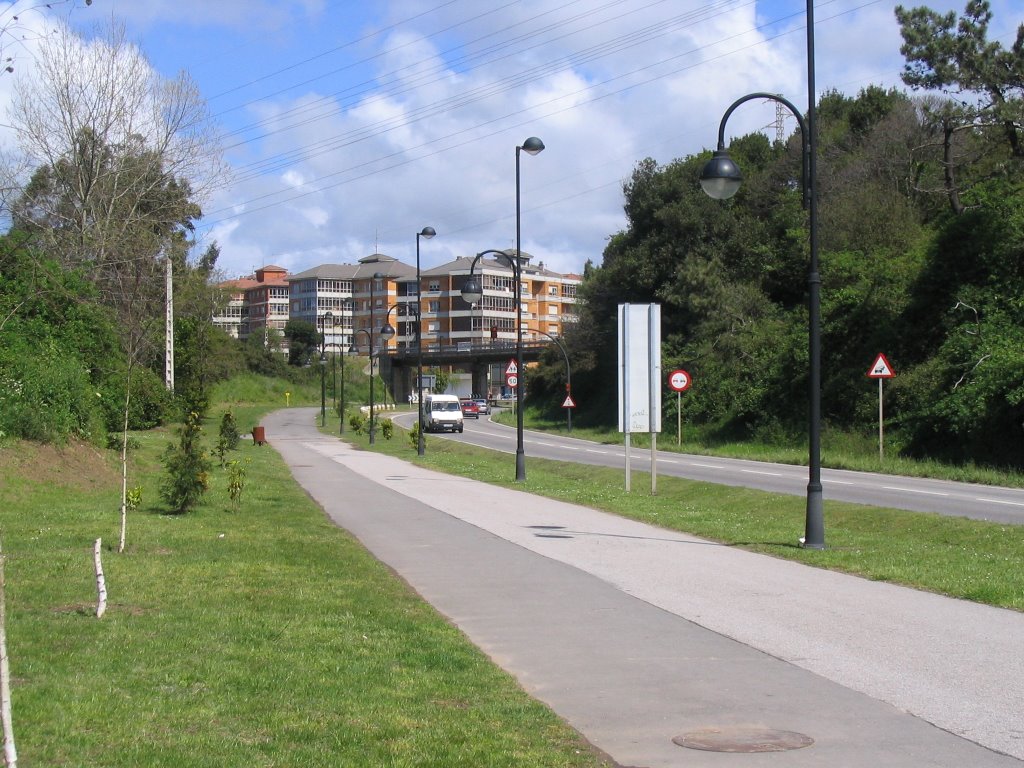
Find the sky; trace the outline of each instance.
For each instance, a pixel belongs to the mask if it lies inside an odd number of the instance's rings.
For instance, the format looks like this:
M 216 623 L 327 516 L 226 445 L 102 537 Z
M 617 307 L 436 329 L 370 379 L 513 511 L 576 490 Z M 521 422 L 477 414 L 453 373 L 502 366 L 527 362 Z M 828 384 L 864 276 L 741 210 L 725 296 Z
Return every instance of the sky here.
M 807 104 L 806 2 L 799 0 L 215 0 L 68 0 L 0 3 L 3 51 L 16 71 L 0 76 L 0 109 L 10 100 L 11 77 L 32 77 L 34 37 L 63 22 L 87 40 L 119 22 L 159 76 L 173 78 L 183 72 L 194 81 L 211 115 L 229 172 L 203 203 L 196 254 L 215 241 L 221 251 L 218 266 L 227 278 L 245 275 L 272 263 L 295 273 L 326 263 L 350 263 L 377 251 L 414 265 L 417 232 L 430 225 L 438 236 L 419 240 L 422 269 L 491 248 L 516 247 L 516 148 L 532 135 L 543 139 L 544 152 L 520 155 L 521 249 L 556 272 L 579 273 L 588 261 L 600 266 L 607 239 L 625 228 L 622 186 L 638 162 L 649 156 L 662 164 L 715 147 L 720 117 L 732 102 L 751 91 L 777 93 L 804 109 Z M 870 85 L 901 88 L 900 35 L 889 0 L 814 0 L 815 92 L 836 90 L 852 96 Z M 774 139 L 777 117 L 774 102 L 752 101 L 729 118 L 728 137 L 762 129 Z M 1020 0 L 994 0 L 990 37 L 1009 47 L 1024 13 Z M 963 2 L 929 2 L 933 9 L 963 11 Z M 8 128 L 1 129 L 0 144 L 12 140 Z M 788 117 L 783 126 L 788 136 L 796 122 Z

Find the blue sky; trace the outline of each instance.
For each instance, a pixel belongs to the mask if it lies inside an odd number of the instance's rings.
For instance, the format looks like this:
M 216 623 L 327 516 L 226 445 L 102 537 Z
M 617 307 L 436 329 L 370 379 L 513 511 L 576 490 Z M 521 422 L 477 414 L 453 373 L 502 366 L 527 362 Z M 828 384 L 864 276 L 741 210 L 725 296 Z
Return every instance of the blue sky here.
M 599 264 L 606 239 L 624 227 L 621 186 L 639 160 L 649 156 L 663 163 L 712 147 L 723 109 L 745 92 L 780 92 L 799 106 L 807 104 L 804 0 L 709 0 L 404 0 L 365 2 L 334 0 L 131 0 L 70 0 L 33 12 L 21 11 L 22 20 L 49 12 L 49 22 L 65 19 L 85 38 L 113 19 L 120 21 L 159 74 L 171 78 L 184 69 L 196 83 L 216 121 L 231 174 L 205 204 L 201 235 L 222 248 L 219 266 L 232 277 L 273 262 L 296 272 L 321 263 L 350 263 L 376 250 L 413 262 L 416 232 L 430 224 L 439 235 L 421 248 L 425 267 L 488 248 L 513 247 L 515 232 L 515 147 L 532 134 L 545 140 L 545 152 L 521 158 L 523 249 L 558 271 L 581 271 L 587 259 Z M 835 89 L 852 94 L 869 85 L 897 86 L 902 61 L 892 2 L 833 0 L 815 3 L 817 91 Z M 730 119 L 730 135 L 765 128 L 776 119 L 773 105 L 751 103 Z M 993 30 L 1007 46 L 1021 17 L 1020 0 L 998 0 Z M 31 44 L 18 47 L 17 75 L 31 73 Z M 961 10 L 963 4 L 944 2 L 934 8 Z

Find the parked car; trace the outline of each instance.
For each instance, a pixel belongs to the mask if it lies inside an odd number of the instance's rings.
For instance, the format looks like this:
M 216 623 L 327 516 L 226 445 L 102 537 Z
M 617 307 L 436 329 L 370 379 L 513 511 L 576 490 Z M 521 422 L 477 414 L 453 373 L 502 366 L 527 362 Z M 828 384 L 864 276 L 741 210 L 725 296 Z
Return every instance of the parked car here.
M 487 415 L 490 414 L 490 406 L 486 398 L 474 398 L 473 402 L 474 401 L 477 405 L 479 414 Z
M 478 405 L 474 400 L 466 399 L 462 399 L 460 402 L 462 413 L 464 417 L 477 418 L 479 417 L 479 409 Z

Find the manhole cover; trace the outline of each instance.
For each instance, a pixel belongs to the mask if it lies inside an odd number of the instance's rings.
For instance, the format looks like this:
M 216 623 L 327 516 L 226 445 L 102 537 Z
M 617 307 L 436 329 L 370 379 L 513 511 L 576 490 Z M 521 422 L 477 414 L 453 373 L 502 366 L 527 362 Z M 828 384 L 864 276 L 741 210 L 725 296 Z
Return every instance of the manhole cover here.
M 690 732 L 674 738 L 673 742 L 681 747 L 706 751 L 734 753 L 778 752 L 799 749 L 813 744 L 813 739 L 803 734 L 757 726 L 727 726 L 719 728 L 708 728 Z

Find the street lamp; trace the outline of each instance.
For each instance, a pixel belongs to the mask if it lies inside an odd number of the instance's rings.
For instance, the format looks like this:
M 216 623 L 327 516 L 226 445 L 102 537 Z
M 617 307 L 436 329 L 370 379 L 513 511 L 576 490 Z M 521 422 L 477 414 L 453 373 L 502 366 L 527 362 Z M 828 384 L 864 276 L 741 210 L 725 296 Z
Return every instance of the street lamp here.
M 339 434 L 344 434 L 344 426 L 346 411 L 345 386 L 345 359 L 347 351 L 342 343 L 339 345 L 341 364 L 340 362 L 341 374 L 340 403 L 339 414 Z M 344 333 L 342 337 L 344 340 Z
M 433 227 L 425 226 L 416 236 L 416 277 L 417 285 L 416 289 L 417 303 L 416 313 L 417 363 L 417 381 L 416 385 L 417 393 L 419 427 L 417 445 L 417 454 L 422 457 L 425 453 L 425 440 L 423 432 L 423 393 L 422 380 L 423 376 L 422 365 L 421 317 L 422 307 L 421 275 L 420 264 L 420 238 L 431 239 L 437 234 Z
M 326 422 L 325 397 L 325 379 L 326 357 L 326 329 L 327 321 L 330 320 L 333 329 L 333 314 L 328 312 L 320 318 L 321 336 L 321 352 L 319 361 L 320 365 L 321 383 L 321 428 L 325 427 Z
M 700 183 L 706 194 L 717 199 L 727 199 L 736 193 L 742 181 L 742 175 L 725 148 L 725 125 L 734 110 L 743 103 L 755 99 L 767 99 L 782 104 L 795 116 L 800 129 L 802 145 L 802 186 L 804 207 L 808 210 L 810 263 L 808 277 L 810 392 L 809 417 L 809 480 L 807 488 L 805 534 L 801 542 L 805 548 L 825 549 L 820 453 L 821 383 L 820 281 L 818 259 L 818 218 L 817 214 L 815 89 L 813 0 L 806 1 L 808 87 L 808 102 L 806 123 L 797 107 L 784 98 L 770 93 L 753 93 L 740 98 L 727 109 L 720 123 L 717 150 L 701 172 Z
M 521 300 L 521 261 L 512 258 L 507 252 L 494 249 L 488 249 L 477 254 L 471 264 L 470 274 L 461 291 L 462 297 L 467 303 L 474 305 L 481 301 L 483 293 L 482 285 L 475 275 L 475 267 L 483 256 L 493 254 L 507 261 L 513 272 L 515 291 L 517 322 L 517 332 L 516 355 L 518 381 L 516 387 L 517 423 L 516 482 L 523 482 L 526 478 L 524 443 L 523 438 L 524 426 L 522 409 L 523 405 L 523 350 Z M 518 258 L 518 248 L 516 252 Z
M 517 310 L 517 368 L 519 379 L 516 389 L 517 423 L 516 482 L 526 482 L 525 456 L 523 442 L 524 423 L 523 404 L 523 382 L 524 374 L 523 367 L 522 332 L 521 257 L 521 204 L 520 181 L 520 152 L 525 151 L 530 155 L 535 155 L 546 149 L 543 141 L 536 137 L 529 137 L 521 145 L 517 145 L 515 155 L 516 187 L 516 265 L 514 269 L 516 280 L 515 291 Z
M 375 355 L 373 347 L 373 338 L 372 334 L 375 323 L 374 315 L 375 309 L 375 295 L 374 291 L 376 282 L 384 279 L 384 275 L 379 272 L 374 273 L 370 286 L 370 329 L 368 334 L 369 338 L 370 352 L 370 409 L 369 442 L 372 446 L 375 442 L 375 428 L 374 403 L 373 386 L 374 388 L 374 359 Z
M 569 358 L 567 351 L 562 343 L 557 337 L 538 329 L 537 332 L 552 340 L 559 348 L 564 356 L 566 367 L 566 390 L 567 396 L 571 396 L 571 371 Z M 571 434 L 572 424 L 572 408 L 566 408 L 567 414 L 567 429 Z
M 356 329 L 353 334 L 353 344 L 349 351 L 356 354 L 358 351 L 355 341 L 359 333 L 366 334 L 368 341 L 368 345 L 370 361 L 370 423 L 369 432 L 371 445 L 374 443 L 374 433 L 373 429 L 374 415 L 374 384 L 373 361 L 372 336 L 371 332 L 365 329 Z

